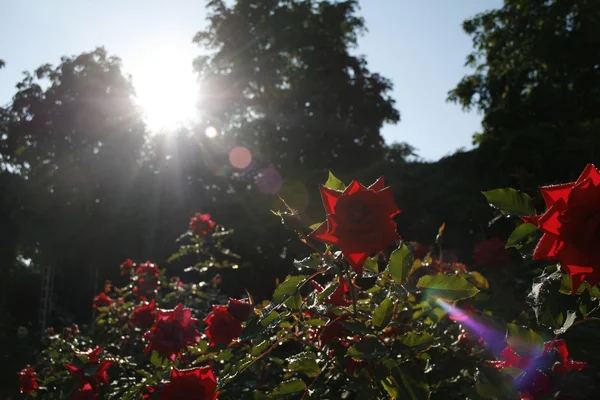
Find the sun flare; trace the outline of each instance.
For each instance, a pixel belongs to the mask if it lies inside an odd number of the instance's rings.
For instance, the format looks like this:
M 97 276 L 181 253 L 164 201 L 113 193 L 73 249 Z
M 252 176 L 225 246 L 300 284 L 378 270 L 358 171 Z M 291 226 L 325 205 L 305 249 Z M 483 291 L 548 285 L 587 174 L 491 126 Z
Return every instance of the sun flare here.
M 146 123 L 151 134 L 155 134 L 172 131 L 180 125 L 194 120 L 196 115 L 196 101 L 198 93 L 198 87 L 192 68 L 193 52 L 168 46 L 164 46 L 160 48 L 154 48 L 143 57 L 139 58 L 132 73 L 137 102 L 144 114 Z

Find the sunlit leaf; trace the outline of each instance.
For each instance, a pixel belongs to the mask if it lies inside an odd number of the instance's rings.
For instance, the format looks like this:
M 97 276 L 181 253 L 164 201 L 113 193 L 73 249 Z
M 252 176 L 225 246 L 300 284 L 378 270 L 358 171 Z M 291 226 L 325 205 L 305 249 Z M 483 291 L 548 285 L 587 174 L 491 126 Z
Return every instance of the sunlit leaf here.
M 399 284 L 403 284 L 408 277 L 413 265 L 413 256 L 409 248 L 403 243 L 399 248 L 395 250 L 391 253 L 389 261 L 388 266 L 391 276 L 395 283 Z
M 528 223 L 523 223 L 515 228 L 509 237 L 507 241 L 505 246 L 506 248 L 515 247 L 519 247 L 524 244 L 534 239 L 532 233 L 539 231 L 535 225 Z
M 346 187 L 346 186 L 343 182 L 333 175 L 331 171 L 329 171 L 328 179 L 324 185 L 325 187 L 336 190 L 343 191 Z
M 394 307 L 393 302 L 390 297 L 386 297 L 376 309 L 374 310 L 372 320 L 373 327 L 377 329 L 383 329 L 388 325 L 391 320 Z
M 508 334 L 507 343 L 518 355 L 530 357 L 537 356 L 542 352 L 544 342 L 541 336 L 531 329 L 527 327 L 520 326 L 515 324 L 507 324 Z
M 466 299 L 475 296 L 479 291 L 475 286 L 466 280 L 456 275 L 445 275 L 440 273 L 435 275 L 426 275 L 419 279 L 417 286 L 426 290 L 426 295 L 449 301 L 453 301 Z
M 505 189 L 499 189 L 482 192 L 491 206 L 500 210 L 506 215 L 526 216 L 535 214 L 535 209 L 532 198 L 525 193 L 520 192 L 512 188 L 507 188 Z
M 300 391 L 304 390 L 307 388 L 305 383 L 301 380 L 297 379 L 294 379 L 282 382 L 281 382 L 278 388 L 274 390 L 271 394 L 271 396 L 281 396 L 286 395 Z

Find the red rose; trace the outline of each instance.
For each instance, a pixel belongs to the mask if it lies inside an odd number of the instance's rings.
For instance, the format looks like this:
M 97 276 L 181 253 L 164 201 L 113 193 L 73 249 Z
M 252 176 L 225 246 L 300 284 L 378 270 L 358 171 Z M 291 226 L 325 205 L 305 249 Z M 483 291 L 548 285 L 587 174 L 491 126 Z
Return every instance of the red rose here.
M 511 261 L 510 253 L 505 249 L 505 242 L 500 239 L 495 237 L 488 240 L 485 240 L 475 245 L 473 257 L 476 264 L 484 267 L 495 268 L 500 268 L 510 263 Z
M 135 264 L 132 260 L 128 259 L 127 258 L 120 266 L 121 272 L 121 276 L 129 276 L 134 269 L 135 268 Z
M 140 276 L 149 277 L 153 276 L 154 277 L 159 277 L 160 273 L 159 269 L 157 265 L 149 261 L 147 261 L 147 262 L 140 265 L 136 270 L 136 274 Z
M 321 186 L 320 189 L 324 207 L 327 215 L 327 220 L 308 236 L 312 238 L 338 246 L 347 261 L 357 273 L 361 273 L 365 260 L 373 253 L 381 252 L 401 238 L 396 231 L 397 227 L 393 219 L 400 211 L 394 203 L 391 187 L 384 187 L 384 181 L 382 176 L 368 188 L 353 180 L 343 192 Z
M 205 214 L 195 213 L 193 217 L 190 220 L 189 226 L 189 230 L 196 234 L 203 236 L 209 234 L 215 226 L 215 222 L 211 221 L 211 217 L 209 214 Z
M 94 303 L 93 307 L 97 310 L 102 307 L 107 307 L 114 303 L 115 302 L 111 299 L 103 292 L 94 298 Z
M 213 310 L 204 321 L 207 325 L 205 332 L 206 335 L 209 339 L 209 345 L 214 346 L 218 344 L 228 344 L 242 333 L 242 327 L 240 321 L 230 314 L 227 306 L 213 306 Z
M 160 272 L 158 266 L 149 261 L 140 265 L 136 270 L 136 274 L 138 277 L 133 289 L 134 295 L 143 300 L 154 298 L 157 292 L 159 281 Z
M 241 321 L 244 321 L 248 319 L 253 309 L 253 305 L 249 301 L 248 299 L 244 299 L 240 300 L 230 298 L 227 306 L 227 310 L 232 316 Z
M 186 308 L 180 303 L 174 310 L 158 310 L 156 322 L 149 332 L 145 332 L 144 339 L 149 342 L 143 352 L 150 354 L 156 350 L 160 355 L 173 361 L 180 352 L 188 346 L 197 343 L 200 339 L 200 333 L 196 330 L 192 324 L 198 321 L 192 317 L 192 311 Z
M 214 372 L 210 366 L 185 370 L 179 370 L 173 367 L 169 381 L 157 390 L 159 400 L 215 400 L 219 394 L 216 393 L 217 381 Z
M 102 347 L 98 346 L 95 349 L 82 352 L 75 351 L 76 358 L 74 364 L 65 364 L 65 367 L 72 376 L 80 377 L 80 388 L 82 388 L 88 383 L 94 391 L 98 387 L 100 383 L 108 384 L 108 379 L 107 370 L 113 365 L 113 361 L 99 361 L 99 356 L 102 351 Z M 87 359 L 86 363 L 82 362 L 82 358 Z
M 40 388 L 37 382 L 37 376 L 35 372 L 34 368 L 27 365 L 24 369 L 19 372 L 18 371 L 19 388 L 20 392 L 28 396 L 29 396 L 36 390 Z
M 156 308 L 155 301 L 153 300 L 149 303 L 144 303 L 134 308 L 133 313 L 131 319 L 131 324 L 137 327 L 142 328 L 150 328 L 154 323 L 156 319 Z
M 70 400 L 92 400 L 97 399 L 100 397 L 99 396 L 94 390 L 90 384 L 85 384 L 84 386 L 80 388 L 78 392 L 72 397 L 71 396 Z
M 340 323 L 348 317 L 344 316 L 339 316 L 331 320 L 327 325 L 326 325 L 321 329 L 318 335 L 318 339 L 321 347 L 322 347 L 328 343 L 344 338 L 350 335 L 350 332 Z
M 546 203 L 547 209 L 545 213 L 541 215 L 523 218 L 528 222 L 536 224 L 543 234 L 534 252 L 533 259 L 538 260 L 558 260 L 566 272 L 572 277 L 572 293 L 576 292 L 583 280 L 587 280 L 592 286 L 600 282 L 600 260 L 597 256 L 597 245 L 600 240 L 600 173 L 592 164 L 588 164 L 576 182 L 539 188 Z
M 516 368 L 524 371 L 515 379 L 522 393 L 533 397 L 551 395 L 552 393 L 551 380 L 547 374 L 552 370 L 556 373 L 561 374 L 573 370 L 581 370 L 586 366 L 586 362 L 578 362 L 570 360 L 565 341 L 563 340 L 557 340 L 544 343 L 544 350 L 539 356 L 533 357 L 522 357 L 516 354 L 510 347 L 507 347 L 500 353 L 504 361 L 488 361 L 487 364 L 492 366 L 500 371 L 506 368 Z

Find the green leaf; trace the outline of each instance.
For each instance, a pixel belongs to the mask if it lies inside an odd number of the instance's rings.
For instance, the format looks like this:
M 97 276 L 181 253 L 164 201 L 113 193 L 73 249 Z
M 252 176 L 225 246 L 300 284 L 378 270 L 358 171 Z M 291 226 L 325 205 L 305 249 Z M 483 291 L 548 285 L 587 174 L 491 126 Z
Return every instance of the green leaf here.
M 162 366 L 167 365 L 169 361 L 165 358 L 160 355 L 157 351 L 152 351 L 150 360 L 151 364 L 158 367 Z
M 303 300 L 302 295 L 301 297 L 300 293 L 295 293 L 287 299 L 284 303 L 286 306 L 293 310 L 300 310 L 302 306 Z
M 399 339 L 404 344 L 410 347 L 421 346 L 428 345 L 434 341 L 434 337 L 430 334 L 426 332 L 410 331 Z
M 328 179 L 324 185 L 325 187 L 336 190 L 343 191 L 346 187 L 346 186 L 343 182 L 333 175 L 331 171 L 329 171 Z
M 508 215 L 526 216 L 535 214 L 535 209 L 532 198 L 525 193 L 520 192 L 512 188 L 508 188 L 504 189 L 499 189 L 482 192 L 491 206 L 502 211 L 503 214 Z
M 299 275 L 297 276 L 288 276 L 283 283 L 280 284 L 275 290 L 273 296 L 273 302 L 279 304 L 283 302 L 293 295 L 297 293 L 300 286 L 306 279 L 308 277 L 305 275 Z
M 427 289 L 427 295 L 449 301 L 453 301 L 466 299 L 475 296 L 479 291 L 475 286 L 466 280 L 456 275 L 445 275 L 440 273 L 435 275 L 426 275 L 419 279 L 417 286 L 423 289 Z
M 297 379 L 294 379 L 282 382 L 281 382 L 278 388 L 274 390 L 271 394 L 271 396 L 281 396 L 300 391 L 307 389 L 306 384 L 301 380 Z
M 532 234 L 538 230 L 536 226 L 532 224 L 528 223 L 523 223 L 515 228 L 509 237 L 505 246 L 506 248 L 515 247 L 519 247 L 533 239 Z
M 367 258 L 364 265 L 364 270 L 368 272 L 375 273 L 375 274 L 379 273 L 379 269 L 377 261 L 376 261 L 372 258 Z
M 268 340 L 263 340 L 262 342 L 252 347 L 251 351 L 251 355 L 255 357 L 258 356 L 266 350 L 270 344 Z
M 319 327 L 324 326 L 326 325 L 326 321 L 322 319 L 313 319 L 305 321 L 305 325 L 307 325 L 313 327 Z
M 388 265 L 389 270 L 392 278 L 396 284 L 403 284 L 407 279 L 412 268 L 413 262 L 413 256 L 409 248 L 403 243 L 399 248 L 395 250 L 391 253 L 390 258 Z
M 392 372 L 397 382 L 401 384 L 401 394 L 400 399 L 409 398 L 413 400 L 428 400 L 430 392 L 429 386 L 422 370 L 408 362 L 400 365 L 396 368 L 392 370 Z
M 340 322 L 344 327 L 352 332 L 365 334 L 370 332 L 369 328 L 363 323 L 362 322 L 346 321 L 340 321 Z
M 288 369 L 298 373 L 302 373 L 308 376 L 313 377 L 319 374 L 320 370 L 317 361 L 317 357 L 315 353 L 311 352 L 303 352 L 294 356 L 287 358 L 288 363 L 289 361 Z
M 372 337 L 367 337 L 358 343 L 354 345 L 349 348 L 346 354 L 351 357 L 358 360 L 373 360 L 378 359 L 387 354 L 387 350 L 376 338 Z
M 313 231 L 319 227 L 319 226 L 323 224 L 323 222 L 317 222 L 319 223 L 315 223 L 309 226 L 309 228 L 312 232 Z
M 255 391 L 253 396 L 253 400 L 269 400 L 270 398 L 269 396 L 262 392 Z
M 508 334 L 507 344 L 519 355 L 529 357 L 539 356 L 543 349 L 544 342 L 541 336 L 531 329 L 514 324 L 507 324 Z
M 376 309 L 374 310 L 372 320 L 373 327 L 377 329 L 383 329 L 388 325 L 391 320 L 393 312 L 394 306 L 393 302 L 390 297 L 386 297 Z

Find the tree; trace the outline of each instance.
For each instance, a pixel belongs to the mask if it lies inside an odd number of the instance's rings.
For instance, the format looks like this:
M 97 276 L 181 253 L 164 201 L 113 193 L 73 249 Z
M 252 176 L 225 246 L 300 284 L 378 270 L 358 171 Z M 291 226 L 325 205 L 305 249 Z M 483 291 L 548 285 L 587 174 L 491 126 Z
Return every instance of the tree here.
M 195 67 L 201 79 L 203 95 L 199 106 L 206 118 L 206 123 L 214 125 L 234 143 L 249 148 L 257 165 L 275 166 L 285 176 L 297 174 L 299 170 L 315 170 L 334 169 L 342 174 L 354 171 L 362 171 L 379 163 L 383 156 L 383 140 L 379 132 L 383 124 L 398 122 L 399 116 L 389 95 L 392 85 L 390 81 L 368 70 L 365 57 L 350 54 L 351 49 L 356 46 L 357 37 L 365 30 L 363 20 L 356 15 L 357 1 L 276 0 L 260 1 L 239 0 L 230 6 L 220 0 L 208 2 L 210 12 L 208 29 L 197 34 L 193 41 L 211 50 L 195 60 Z
M 596 158 L 600 150 L 600 138 L 597 133 L 600 126 L 600 20 L 600 5 L 597 1 L 579 0 L 507 0 L 501 9 L 486 12 L 464 22 L 463 28 L 473 39 L 474 51 L 467 58 L 467 65 L 474 67 L 474 72 L 466 76 L 449 94 L 449 100 L 459 103 L 468 109 L 475 108 L 482 112 L 484 131 L 474 136 L 474 141 L 481 144 L 486 157 L 490 156 L 490 167 L 498 171 L 507 171 L 516 178 L 513 183 L 527 189 L 534 189 L 541 181 L 575 179 L 566 171 L 577 171 L 584 167 L 585 161 Z
M 52 265 L 59 268 L 65 279 L 59 282 L 65 285 L 58 300 L 62 305 L 71 304 L 73 312 L 89 296 L 95 269 L 100 264 L 116 264 L 122 259 L 125 245 L 136 237 L 130 228 L 137 225 L 131 223 L 138 215 L 135 211 L 136 200 L 130 191 L 138 171 L 145 130 L 143 122 L 132 99 L 132 85 L 121 72 L 119 59 L 108 56 L 104 49 L 100 49 L 74 57 L 63 57 L 59 66 L 55 68 L 48 64 L 39 68 L 32 74 L 26 74 L 6 112 L 6 122 L 0 145 L 3 160 L 24 183 L 19 201 L 20 207 L 19 224 L 27 235 L 21 238 L 21 246 L 34 261 L 41 266 Z M 114 239 L 117 235 L 123 239 L 115 244 Z
M 503 8 L 480 14 L 464 22 L 463 29 L 473 38 L 474 52 L 467 57 L 467 65 L 475 69 L 474 73 L 465 76 L 451 93 L 449 99 L 468 108 L 474 107 L 484 113 L 484 132 L 480 139 L 503 136 L 526 125 L 543 124 L 558 128 L 568 128 L 584 121 L 593 121 L 599 117 L 600 101 L 600 9 L 599 2 L 586 0 L 506 0 Z

